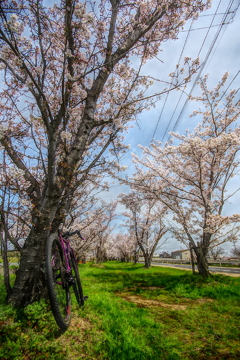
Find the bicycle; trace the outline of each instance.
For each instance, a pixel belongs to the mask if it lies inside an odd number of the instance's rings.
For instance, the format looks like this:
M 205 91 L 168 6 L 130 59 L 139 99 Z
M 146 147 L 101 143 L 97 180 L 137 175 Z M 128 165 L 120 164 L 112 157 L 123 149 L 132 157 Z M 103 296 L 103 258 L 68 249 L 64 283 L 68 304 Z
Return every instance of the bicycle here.
M 71 316 L 71 301 L 70 290 L 72 287 L 77 301 L 80 306 L 83 306 L 85 301 L 88 297 L 83 295 L 82 287 L 76 259 L 74 252 L 70 245 L 69 237 L 77 234 L 80 238 L 84 240 L 79 230 L 72 232 L 67 231 L 64 235 L 59 229 L 57 238 L 55 234 L 51 234 L 47 241 L 45 258 L 46 260 L 46 281 L 48 292 L 52 313 L 59 328 L 65 331 L 70 324 Z

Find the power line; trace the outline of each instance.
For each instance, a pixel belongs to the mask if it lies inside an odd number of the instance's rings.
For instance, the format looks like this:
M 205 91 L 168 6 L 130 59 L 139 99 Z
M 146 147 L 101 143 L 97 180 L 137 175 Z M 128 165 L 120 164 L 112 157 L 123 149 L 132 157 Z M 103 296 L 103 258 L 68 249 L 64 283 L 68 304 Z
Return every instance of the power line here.
M 224 12 L 225 13 L 220 12 L 222 13 L 219 13 L 215 14 L 217 13 L 213 14 L 202 14 L 198 16 L 198 18 L 205 17 L 207 17 L 215 15 L 217 16 L 218 15 L 223 15 L 226 13 Z M 230 12 L 228 13 L 234 13 L 232 12 L 234 11 Z
M 195 88 L 196 84 L 199 79 L 206 64 L 210 55 L 223 27 L 224 26 L 228 15 L 229 15 L 231 7 L 232 7 L 234 0 L 230 0 L 227 9 L 223 17 L 221 24 L 218 29 L 213 40 L 211 45 L 210 46 L 204 61 L 198 74 L 196 78 L 189 94 L 190 95 L 192 94 Z M 187 98 L 177 119 L 172 130 L 175 131 L 176 128 L 185 110 L 189 100 L 189 98 Z M 233 19 L 240 5 L 240 1 L 238 1 L 238 5 L 237 6 L 233 12 L 235 14 L 232 16 L 232 20 Z
M 229 84 L 225 91 L 224 92 L 219 100 L 220 102 L 221 100 L 225 95 L 231 85 L 237 77 L 239 75 L 240 71 L 239 69 L 237 73 Z M 239 90 L 238 88 L 237 92 Z
M 168 91 L 166 96 L 165 99 L 162 109 L 157 122 L 152 138 L 153 139 L 155 135 L 157 129 L 162 116 L 163 111 L 165 107 L 166 103 L 168 99 L 169 93 L 169 91 Z M 179 58 L 178 63 L 180 63 L 183 53 L 184 50 L 188 40 L 190 31 L 192 27 L 193 23 L 193 19 L 189 28 L 188 33 L 187 35 L 181 51 Z M 171 83 L 172 85 L 172 82 Z M 170 91 L 170 88 L 169 89 Z
M 219 38 L 217 40 L 216 45 L 213 51 L 210 55 L 208 62 L 208 65 L 206 65 L 205 70 L 206 71 L 209 64 L 214 56 L 215 53 L 224 35 L 227 28 L 226 26 L 222 31 L 221 36 L 219 36 Z M 228 22 L 227 25 L 229 24 Z M 224 25 L 226 25 L 225 23 Z
M 207 32 L 205 36 L 200 49 L 198 53 L 198 58 L 200 54 L 207 38 L 211 28 L 214 20 L 216 16 L 219 6 L 220 8 L 221 1 L 222 0 L 220 0 L 218 4 L 217 8 L 211 22 Z M 220 27 L 222 24 L 221 22 Z
M 161 142 L 163 142 L 165 136 L 169 128 L 173 118 L 175 114 L 179 104 L 183 95 L 183 91 L 182 91 L 178 101 L 176 105 L 172 115 L 169 122 L 167 127 L 162 138 Z
M 222 39 L 227 28 L 227 26 L 223 29 L 223 30 L 220 37 L 218 38 L 218 42 L 213 51 L 211 54 L 211 58 L 209 59 L 208 64 L 212 61 L 211 60 L 213 57 Z M 230 25 L 228 24 L 232 23 L 235 15 L 239 6 L 239 2 L 238 4 L 234 11 L 229 11 L 227 15 L 233 14 L 229 20 L 229 21 L 224 23 L 223 25 Z M 223 14 L 222 14 L 223 16 L 226 12 Z M 207 65 L 206 68 L 207 70 Z
M 199 57 L 200 54 L 204 44 L 206 40 L 216 15 L 221 3 L 221 0 L 220 0 L 217 7 L 214 15 L 210 24 L 208 28 L 208 30 L 205 36 L 197 56 Z M 182 98 L 183 94 L 183 92 L 182 92 L 176 105 L 172 115 L 169 121 L 163 136 L 161 141 L 163 142 L 165 136 L 168 131 L 169 128 L 173 118 L 175 114 L 179 104 Z M 191 28 L 190 26 L 188 34 L 189 35 Z
M 169 128 L 173 118 L 175 114 L 181 99 L 183 95 L 183 92 L 182 92 L 176 106 L 170 119 L 167 126 L 161 141 L 163 142 L 165 136 Z M 192 20 L 191 25 L 188 30 L 188 34 L 181 52 L 180 58 L 182 56 L 183 52 L 184 49 L 188 39 L 191 30 L 192 28 L 193 22 Z M 154 132 L 153 136 L 153 138 L 155 134 L 161 117 L 162 113 L 166 103 L 167 99 L 169 95 L 169 92 L 168 92 L 165 100 L 164 105 L 161 112 L 159 119 Z M 221 2 L 221 0 L 220 1 L 214 15 L 214 18 L 217 13 L 219 6 Z M 201 47 L 200 51 L 198 53 L 198 57 L 199 55 L 201 50 L 204 43 L 206 39 L 206 36 Z M 211 25 L 210 23 L 209 29 L 212 24 L 213 20 L 212 19 Z M 180 63 L 180 60 L 179 61 Z
M 228 25 L 233 19 L 240 4 L 239 0 L 236 8 L 232 11 L 231 9 L 235 0 L 230 0 L 226 10 L 223 14 L 224 15 L 217 31 L 203 63 L 193 85 L 189 95 L 191 95 L 194 90 L 197 83 L 207 62 L 208 62 L 209 57 L 212 52 L 217 40 L 218 40 L 219 36 L 222 31 L 224 25 Z M 199 56 L 205 43 L 211 28 L 214 26 L 213 22 L 216 16 L 219 15 L 218 10 L 220 6 L 222 0 L 220 0 L 217 7 L 213 17 L 199 51 L 198 52 L 198 56 Z M 179 99 L 177 104 L 169 121 L 166 129 L 162 138 L 162 142 L 169 128 L 183 95 L 183 92 L 182 92 Z M 160 121 L 169 96 L 169 91 L 167 94 L 157 122 L 152 138 L 155 136 L 158 126 Z M 173 127 L 173 132 L 176 128 L 178 123 L 184 112 L 189 100 L 187 99 Z M 188 28 L 188 33 L 179 58 L 179 63 L 181 58 L 187 42 L 190 32 L 192 29 L 193 20 L 189 29 Z M 231 20 L 227 23 L 226 21 L 229 15 L 231 13 Z M 223 34 L 227 28 L 225 26 Z M 214 52 L 217 50 L 215 46 Z
M 191 29 L 191 31 L 194 31 L 207 29 L 219 26 L 222 24 L 220 23 L 221 24 L 216 24 L 211 26 L 211 27 L 208 26 L 199 28 Z M 222 25 L 229 25 L 230 23 L 231 22 L 227 22 Z M 182 30 L 179 32 L 187 32 L 190 30 Z

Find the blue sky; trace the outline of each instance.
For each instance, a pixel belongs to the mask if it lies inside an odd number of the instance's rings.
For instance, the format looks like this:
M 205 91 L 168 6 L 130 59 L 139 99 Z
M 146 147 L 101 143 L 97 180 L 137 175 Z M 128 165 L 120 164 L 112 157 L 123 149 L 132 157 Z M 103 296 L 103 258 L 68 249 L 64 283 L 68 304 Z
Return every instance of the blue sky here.
M 206 28 L 201 30 L 192 30 L 189 35 L 182 57 L 188 56 L 194 59 L 199 55 L 202 63 L 205 60 L 215 37 L 219 33 L 219 35 L 206 64 L 202 71 L 202 75 L 209 73 L 209 86 L 214 87 L 227 70 L 230 74 L 227 85 L 230 83 L 240 69 L 239 65 L 240 49 L 239 31 L 240 19 L 240 9 L 237 11 L 232 23 L 223 26 L 219 32 L 219 26 L 214 26 L 222 23 L 223 15 L 227 8 L 228 1 L 220 1 L 220 6 L 217 12 L 221 15 L 216 15 L 211 29 L 203 45 L 203 42 L 209 29 L 207 28 L 213 20 L 213 16 L 219 4 L 219 0 L 213 0 L 211 9 L 201 14 L 198 20 L 193 23 L 192 29 L 197 29 Z M 155 130 L 162 110 L 166 95 L 163 95 L 156 108 L 150 111 L 142 113 L 140 120 L 140 129 L 137 127 L 130 131 L 125 140 L 132 145 L 131 152 L 139 151 L 136 147 L 138 143 L 148 146 L 151 141 L 152 137 L 155 131 L 154 139 L 161 141 L 180 97 L 181 93 L 178 91 L 172 91 L 169 95 L 156 131 Z M 178 40 L 172 40 L 162 44 L 162 50 L 159 55 L 164 64 L 162 64 L 155 59 L 147 63 L 144 69 L 144 73 L 152 76 L 159 77 L 159 72 L 163 80 L 167 80 L 169 73 L 173 72 L 177 63 L 188 33 L 187 31 L 191 25 L 191 21 L 188 21 L 185 26 L 186 32 L 180 32 Z M 189 120 L 189 114 L 199 105 L 189 102 L 181 118 L 175 131 L 180 132 L 184 132 L 186 128 L 193 129 L 196 124 L 193 119 Z M 172 131 L 175 123 L 188 96 L 183 95 L 168 130 Z M 231 88 L 239 88 L 240 73 L 232 84 Z M 190 91 L 195 80 L 194 76 L 192 81 L 185 92 L 190 92 Z M 195 88 L 193 95 L 197 94 L 198 88 Z M 226 20 L 230 20 L 230 15 L 234 14 L 229 14 Z M 164 138 L 165 142 L 168 138 L 168 134 Z M 238 2 L 234 1 L 235 5 Z
M 186 56 L 190 57 L 194 59 L 199 56 L 202 63 L 206 61 L 201 73 L 201 75 L 209 74 L 209 87 L 215 87 L 225 72 L 228 71 L 230 75 L 226 87 L 232 82 L 230 89 L 237 89 L 240 85 L 239 63 L 240 53 L 240 39 L 239 35 L 240 27 L 240 9 L 234 12 L 239 5 L 240 1 L 213 0 L 211 8 L 201 14 L 199 18 L 191 25 L 191 19 L 186 23 L 184 31 L 179 34 L 178 40 L 170 40 L 162 44 L 159 56 L 162 62 L 155 59 L 148 62 L 143 69 L 144 74 L 159 78 L 163 80 L 168 80 L 168 74 L 173 72 L 183 49 L 184 49 L 182 59 Z M 187 97 L 184 93 L 180 99 L 181 91 L 172 91 L 168 96 L 166 103 L 165 100 L 166 95 L 163 95 L 155 108 L 149 111 L 143 112 L 139 118 L 139 125 L 130 130 L 126 136 L 125 143 L 131 145 L 131 150 L 121 159 L 121 164 L 129 166 L 126 174 L 131 174 L 134 170 L 131 161 L 131 153 L 141 154 L 138 144 L 148 146 L 152 140 L 153 134 L 155 139 L 164 142 L 168 140 L 168 132 L 174 130 L 175 132 L 184 133 L 186 129 L 192 130 L 197 124 L 196 119 L 189 117 L 193 110 L 199 107 L 199 103 L 190 102 L 184 107 Z M 109 192 L 104 194 L 105 201 L 114 200 L 119 193 L 125 193 L 130 190 L 125 186 L 117 186 L 117 184 L 113 184 Z M 240 194 L 236 194 L 227 208 L 233 213 L 240 212 Z M 164 246 L 164 250 L 172 251 L 184 247 L 184 246 L 173 240 Z M 196 77 L 193 77 L 192 81 L 186 89 L 187 94 L 191 92 Z M 232 249 L 232 244 L 225 244 L 223 247 L 227 250 Z M 196 86 L 193 91 L 192 95 L 196 95 L 200 89 Z M 235 178 L 231 186 L 235 186 L 239 180 Z M 119 214 L 124 208 L 118 207 Z M 154 85 L 154 90 L 158 91 L 157 85 Z M 188 32 L 190 25 L 192 30 Z M 221 26 L 222 21 L 226 23 Z M 229 13 L 226 14 L 227 9 Z M 178 116 L 182 113 L 181 117 Z

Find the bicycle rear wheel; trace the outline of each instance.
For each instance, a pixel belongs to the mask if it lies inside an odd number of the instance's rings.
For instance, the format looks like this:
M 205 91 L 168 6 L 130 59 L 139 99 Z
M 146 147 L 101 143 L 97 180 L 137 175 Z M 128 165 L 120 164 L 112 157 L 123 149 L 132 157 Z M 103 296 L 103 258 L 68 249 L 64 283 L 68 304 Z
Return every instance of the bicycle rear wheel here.
M 63 251 L 60 243 L 58 239 L 52 234 L 47 240 L 46 249 L 46 279 L 49 297 L 52 311 L 57 324 L 62 330 L 66 330 L 70 324 L 71 306 L 71 301 L 69 288 L 66 271 L 65 260 L 63 255 Z
M 76 299 L 80 306 L 83 306 L 84 304 L 84 299 L 82 287 L 78 268 L 75 257 L 73 252 L 71 250 L 70 257 L 72 271 L 72 275 L 74 280 L 73 288 Z

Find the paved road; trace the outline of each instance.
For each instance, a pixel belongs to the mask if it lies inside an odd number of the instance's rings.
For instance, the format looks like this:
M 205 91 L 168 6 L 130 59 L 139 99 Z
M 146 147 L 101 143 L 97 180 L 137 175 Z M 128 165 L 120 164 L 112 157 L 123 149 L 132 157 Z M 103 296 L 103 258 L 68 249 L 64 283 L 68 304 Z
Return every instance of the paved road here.
M 227 275 L 228 274 L 232 274 L 239 275 L 240 277 L 240 268 L 235 268 L 219 267 L 209 266 L 209 270 L 212 272 L 222 273 Z M 173 267 L 185 269 L 192 269 L 191 265 L 178 264 L 160 263 L 154 262 L 153 261 L 152 266 L 156 265 L 158 266 L 169 267 Z
M 233 274 L 237 276 L 240 276 L 240 268 L 236 268 L 220 267 L 209 266 L 209 270 L 212 272 L 227 274 Z M 157 266 L 170 267 L 174 267 L 184 269 L 192 269 L 191 265 L 177 264 L 173 264 L 157 262 L 153 262 L 152 265 L 152 266 L 157 265 Z M 17 263 L 12 263 L 9 265 L 20 265 Z M 143 261 L 138 261 L 141 262 Z M 0 265 L 2 265 L 1 263 Z M 196 269 L 196 266 L 195 267 Z
M 17 266 L 20 264 L 18 263 L 9 263 L 9 266 Z M 3 263 L 0 263 L 0 266 L 3 267 Z

